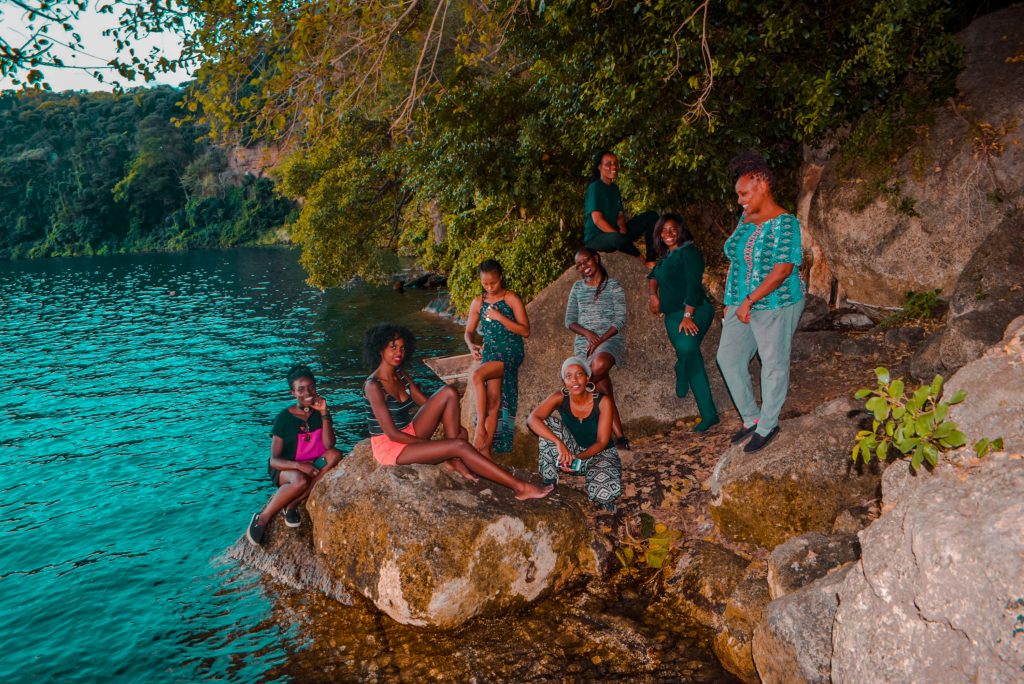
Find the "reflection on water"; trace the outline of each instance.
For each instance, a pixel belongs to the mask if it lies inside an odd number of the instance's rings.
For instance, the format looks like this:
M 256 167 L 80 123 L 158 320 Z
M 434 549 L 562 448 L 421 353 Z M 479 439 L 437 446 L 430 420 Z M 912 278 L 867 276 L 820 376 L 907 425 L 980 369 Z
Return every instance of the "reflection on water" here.
M 497 682 L 608 681 L 734 682 L 710 653 L 710 644 L 702 631 L 679 620 L 679 613 L 665 613 L 633 595 L 623 601 L 614 589 L 598 586 L 587 593 L 578 591 L 559 595 L 515 616 L 477 620 L 455 632 L 440 632 L 403 626 L 365 605 L 346 608 L 320 596 L 279 589 L 274 618 L 281 624 L 297 625 L 305 646 L 271 671 L 270 676 L 304 682 L 368 681 L 436 681 Z
M 384 318 L 413 327 L 426 354 L 445 354 L 459 347 L 459 329 L 420 312 L 430 295 L 412 290 L 403 295 L 369 288 L 322 293 L 305 285 L 293 251 L 252 250 L 0 263 L 0 540 L 0 591 L 6 600 L 0 606 L 0 680 L 185 681 L 208 677 L 238 681 L 259 680 L 297 649 L 296 630 L 272 619 L 272 603 L 255 577 L 214 560 L 241 534 L 250 515 L 269 496 L 265 468 L 272 418 L 290 400 L 283 374 L 294 361 L 311 362 L 335 411 L 340 443 L 348 447 L 364 435 L 356 397 L 366 372 L 356 354 L 365 327 Z M 412 371 L 430 385 L 429 372 L 420 364 Z

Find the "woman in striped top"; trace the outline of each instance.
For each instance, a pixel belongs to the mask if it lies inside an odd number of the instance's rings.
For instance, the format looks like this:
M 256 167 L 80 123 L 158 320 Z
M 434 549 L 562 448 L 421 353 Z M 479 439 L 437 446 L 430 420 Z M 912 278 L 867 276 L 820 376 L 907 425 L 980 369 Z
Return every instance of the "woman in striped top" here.
M 466 440 L 467 433 L 460 424 L 460 410 L 458 392 L 448 384 L 427 398 L 404 371 L 404 364 L 414 352 L 415 338 L 407 328 L 386 324 L 376 326 L 367 331 L 364 343 L 364 358 L 368 365 L 377 364 L 375 371 L 368 377 L 364 387 L 367 420 L 374 458 L 383 466 L 402 465 L 420 463 L 441 464 L 475 482 L 480 476 L 512 489 L 517 499 L 542 498 L 552 491 L 552 486 L 541 487 L 517 478 L 485 457 Z M 439 425 L 443 425 L 445 439 L 431 440 L 432 436 Z
M 575 265 L 582 278 L 574 283 L 569 295 L 564 322 L 566 328 L 576 333 L 574 344 L 574 354 L 588 362 L 592 371 L 591 380 L 602 393 L 613 399 L 612 430 L 615 446 L 619 449 L 629 449 L 629 442 L 624 435 L 618 411 L 614 406 L 614 395 L 609 373 L 613 365 L 623 366 L 625 351 L 624 338 L 622 332 L 626 322 L 626 306 L 624 290 L 618 281 L 608 276 L 597 251 L 587 247 L 581 247 L 575 255 Z

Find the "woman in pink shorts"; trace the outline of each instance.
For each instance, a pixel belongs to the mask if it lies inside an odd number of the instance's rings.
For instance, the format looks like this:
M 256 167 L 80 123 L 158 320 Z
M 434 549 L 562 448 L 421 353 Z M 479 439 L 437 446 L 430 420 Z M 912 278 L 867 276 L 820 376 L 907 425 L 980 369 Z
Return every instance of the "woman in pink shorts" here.
M 378 364 L 375 371 L 368 377 L 364 387 L 366 414 L 374 458 L 383 466 L 414 464 L 441 464 L 475 482 L 480 476 L 512 489 L 517 499 L 542 498 L 552 491 L 552 486 L 541 487 L 517 478 L 482 455 L 465 438 L 467 434 L 460 424 L 460 410 L 458 393 L 452 386 L 444 386 L 428 399 L 402 369 L 414 352 L 415 338 L 409 330 L 403 327 L 385 324 L 368 329 L 364 342 L 364 358 L 368 365 Z M 443 425 L 446 439 L 430 439 L 439 425 Z

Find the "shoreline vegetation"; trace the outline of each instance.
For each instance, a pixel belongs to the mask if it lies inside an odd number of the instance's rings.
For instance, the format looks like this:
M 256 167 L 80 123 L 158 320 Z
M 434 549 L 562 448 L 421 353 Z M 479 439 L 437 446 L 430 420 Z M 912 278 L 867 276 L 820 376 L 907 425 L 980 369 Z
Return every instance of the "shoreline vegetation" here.
M 275 192 L 271 179 L 258 177 L 232 163 L 224 150 L 200 139 L 206 128 L 193 123 L 175 123 L 183 90 L 165 86 L 122 94 L 88 93 L 5 92 L 0 97 L 0 176 L 0 259 L 12 259 L 135 253 L 283 243 L 280 230 L 297 206 Z

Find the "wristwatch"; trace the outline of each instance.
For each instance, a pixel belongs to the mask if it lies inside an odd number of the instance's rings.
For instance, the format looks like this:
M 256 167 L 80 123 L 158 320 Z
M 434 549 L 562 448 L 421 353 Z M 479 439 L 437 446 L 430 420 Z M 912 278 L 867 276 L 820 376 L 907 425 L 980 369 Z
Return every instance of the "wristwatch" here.
M 690 312 L 684 312 L 683 317 L 688 319 L 692 319 L 693 318 L 693 314 Z

